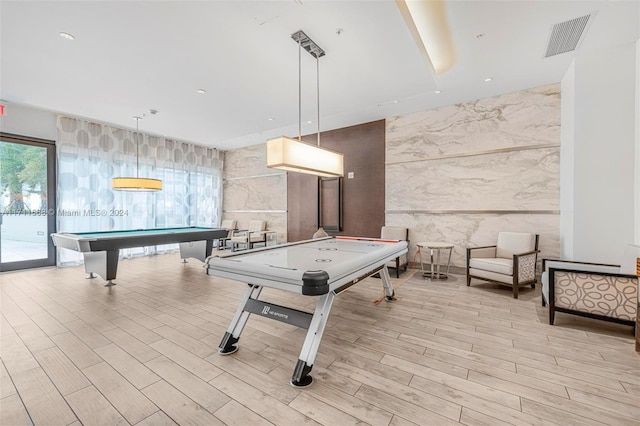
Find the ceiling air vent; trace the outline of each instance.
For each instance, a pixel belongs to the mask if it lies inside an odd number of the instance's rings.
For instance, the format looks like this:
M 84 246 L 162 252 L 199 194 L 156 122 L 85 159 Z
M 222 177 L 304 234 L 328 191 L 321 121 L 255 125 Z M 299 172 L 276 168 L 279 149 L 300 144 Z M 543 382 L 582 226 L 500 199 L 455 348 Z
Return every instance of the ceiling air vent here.
M 551 32 L 545 55 L 544 58 L 575 50 L 579 43 L 592 16 L 593 15 L 586 15 L 581 17 L 553 25 Z

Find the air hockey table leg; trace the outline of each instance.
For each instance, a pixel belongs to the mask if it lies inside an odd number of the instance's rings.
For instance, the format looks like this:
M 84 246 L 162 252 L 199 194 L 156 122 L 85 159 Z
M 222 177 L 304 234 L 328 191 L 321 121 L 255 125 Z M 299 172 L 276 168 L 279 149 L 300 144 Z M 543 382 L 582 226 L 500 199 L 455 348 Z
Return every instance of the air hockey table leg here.
M 250 315 L 250 312 L 246 311 L 245 308 L 249 299 L 257 299 L 262 291 L 262 286 L 259 286 L 250 284 L 242 299 L 240 304 L 219 346 L 218 354 L 225 355 L 229 355 L 235 353 L 238 349 L 237 343 L 245 325 Z
M 382 282 L 385 293 L 385 301 L 389 302 L 395 300 L 395 296 L 393 287 L 391 283 L 391 279 L 386 264 L 379 273 L 382 279 Z
M 336 295 L 332 290 L 330 292 L 319 297 L 300 354 L 299 359 L 297 363 L 292 376 L 291 383 L 294 387 L 306 387 L 312 384 L 313 378 L 309 375 L 312 369 L 322 337 L 333 301 Z

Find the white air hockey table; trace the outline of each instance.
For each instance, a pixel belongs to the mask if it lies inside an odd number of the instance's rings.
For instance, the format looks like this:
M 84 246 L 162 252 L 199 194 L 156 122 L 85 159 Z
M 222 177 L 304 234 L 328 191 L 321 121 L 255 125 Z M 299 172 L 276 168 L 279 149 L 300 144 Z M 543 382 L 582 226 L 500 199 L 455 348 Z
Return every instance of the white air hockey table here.
M 225 255 L 209 257 L 204 265 L 208 275 L 221 277 L 250 284 L 219 346 L 219 354 L 228 355 L 238 351 L 237 342 L 251 313 L 308 329 L 291 381 L 292 386 L 307 387 L 314 381 L 310 375 L 334 298 L 339 294 L 363 279 L 379 272 L 387 301 L 394 300 L 394 292 L 385 263 L 407 253 L 407 241 L 402 241 L 347 237 L 329 237 L 321 239 L 310 240 L 251 250 Z M 275 288 L 317 298 L 317 305 L 312 313 L 259 300 L 259 295 L 264 287 Z

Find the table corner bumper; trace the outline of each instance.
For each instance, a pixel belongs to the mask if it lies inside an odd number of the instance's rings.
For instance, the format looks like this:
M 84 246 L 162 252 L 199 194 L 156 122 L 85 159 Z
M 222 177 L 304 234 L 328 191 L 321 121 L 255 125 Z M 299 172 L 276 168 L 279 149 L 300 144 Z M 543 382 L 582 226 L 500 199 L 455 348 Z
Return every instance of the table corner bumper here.
M 328 294 L 329 290 L 329 276 L 327 272 L 322 270 L 315 271 L 306 271 L 303 275 L 302 279 L 303 283 L 302 288 L 302 295 L 313 296 Z

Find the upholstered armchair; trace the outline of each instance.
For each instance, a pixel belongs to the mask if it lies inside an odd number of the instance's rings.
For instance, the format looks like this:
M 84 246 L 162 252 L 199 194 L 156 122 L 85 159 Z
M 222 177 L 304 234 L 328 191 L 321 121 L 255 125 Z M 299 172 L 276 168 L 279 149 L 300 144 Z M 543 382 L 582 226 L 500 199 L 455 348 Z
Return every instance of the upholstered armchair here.
M 220 228 L 225 229 L 228 231 L 227 237 L 218 239 L 218 249 L 222 250 L 228 248 L 227 243 L 231 238 L 234 232 L 237 227 L 237 220 L 226 219 L 221 222 Z
M 408 228 L 391 226 L 383 226 L 381 229 L 381 239 L 408 241 Z M 400 268 L 404 268 L 406 272 L 408 261 L 406 253 L 392 261 L 387 264 L 388 268 L 395 268 L 397 279 L 400 275 Z
M 511 286 L 513 290 L 513 297 L 518 299 L 518 291 L 520 287 L 528 285 L 535 289 L 536 277 L 536 270 L 539 238 L 537 234 L 513 232 L 499 232 L 497 245 L 473 248 L 467 248 L 467 286 L 471 285 L 471 279 L 475 278 L 507 286 Z
M 554 259 L 543 259 L 542 287 L 542 306 L 549 305 L 549 324 L 553 326 L 555 319 L 555 313 L 560 312 L 635 326 L 638 314 L 637 310 L 638 302 L 638 290 L 639 280 L 636 269 L 636 262 L 640 255 L 640 246 L 634 245 L 628 245 L 625 249 L 621 265 L 613 265 L 598 263 L 591 263 Z
M 251 220 L 248 229 L 238 230 L 234 231 L 230 239 L 231 243 L 232 251 L 236 251 L 240 245 L 244 246 L 244 249 L 249 249 L 253 248 L 255 244 L 262 243 L 266 244 L 267 233 L 266 231 L 266 221 L 262 220 Z

